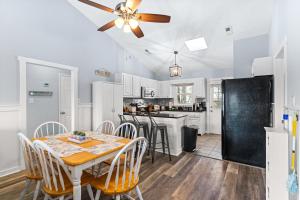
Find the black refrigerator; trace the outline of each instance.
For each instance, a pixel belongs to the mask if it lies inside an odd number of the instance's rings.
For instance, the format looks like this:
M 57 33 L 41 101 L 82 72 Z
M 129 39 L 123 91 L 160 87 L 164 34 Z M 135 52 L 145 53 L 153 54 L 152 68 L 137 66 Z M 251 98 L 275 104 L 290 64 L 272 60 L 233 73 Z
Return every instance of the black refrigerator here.
M 251 78 L 239 79 L 223 80 L 222 83 L 223 101 L 222 112 L 222 153 L 223 159 L 241 163 L 265 168 L 266 150 L 266 135 L 264 127 L 271 127 L 273 115 L 272 109 L 273 95 L 273 76 L 262 76 Z

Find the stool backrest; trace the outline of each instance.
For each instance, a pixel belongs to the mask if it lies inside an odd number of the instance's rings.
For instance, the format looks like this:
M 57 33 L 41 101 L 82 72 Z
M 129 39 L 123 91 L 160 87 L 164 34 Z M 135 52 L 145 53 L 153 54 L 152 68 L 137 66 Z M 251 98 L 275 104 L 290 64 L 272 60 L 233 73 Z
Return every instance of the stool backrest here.
M 115 137 L 116 136 L 122 137 L 130 139 L 135 139 L 137 136 L 137 131 L 135 125 L 134 125 L 131 123 L 124 123 L 122 124 L 118 127 L 116 129 L 114 133 Z
M 104 134 L 113 135 L 114 133 L 115 127 L 113 122 L 108 120 L 104 121 L 99 125 L 99 126 L 96 131 L 99 134 Z
M 38 155 L 39 160 L 41 167 L 41 169 L 45 186 L 49 189 L 53 191 L 65 191 L 66 188 L 65 183 L 64 177 L 67 177 L 72 183 L 71 175 L 70 171 L 69 171 L 64 163 L 58 155 L 45 143 L 37 140 L 33 143 Z
M 54 135 L 68 133 L 68 131 L 66 127 L 62 124 L 58 122 L 50 121 L 48 122 L 46 122 L 38 126 L 34 133 L 34 138 L 38 138 L 48 136 L 52 136 Z
M 41 176 L 41 168 L 39 163 L 38 156 L 36 150 L 33 145 L 31 141 L 22 133 L 18 133 L 18 135 L 20 142 L 24 159 L 26 170 L 29 176 L 36 177 Z
M 140 123 L 135 115 L 131 115 L 135 124 L 140 125 L 142 124 Z
M 120 120 L 120 124 L 125 123 L 126 123 L 127 120 L 126 119 L 124 115 L 118 114 L 120 115 L 118 115 Z
M 133 184 L 137 184 L 139 180 L 139 174 L 141 166 L 143 156 L 146 150 L 147 144 L 147 142 L 145 138 L 141 137 L 135 139 L 126 145 L 116 156 L 113 160 L 108 173 L 105 184 L 106 189 L 108 189 L 110 182 L 114 182 L 114 186 L 115 186 L 114 190 L 117 191 L 117 189 L 125 190 L 130 188 Z M 122 165 L 121 158 L 122 154 L 123 156 L 124 163 Z M 114 172 L 115 176 L 113 176 Z
M 154 119 L 155 118 L 151 117 L 150 113 L 149 115 L 149 117 L 151 124 L 151 126 L 158 126 L 158 125 Z

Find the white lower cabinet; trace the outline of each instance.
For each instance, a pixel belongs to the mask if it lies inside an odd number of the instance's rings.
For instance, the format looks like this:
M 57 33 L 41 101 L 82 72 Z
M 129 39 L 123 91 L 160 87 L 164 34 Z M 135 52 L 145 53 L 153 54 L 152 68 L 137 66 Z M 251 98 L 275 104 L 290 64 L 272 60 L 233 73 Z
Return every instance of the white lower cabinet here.
M 287 187 L 288 173 L 288 153 L 289 155 L 288 148 L 288 134 L 282 130 L 278 130 L 270 128 L 266 128 L 266 200 L 289 200 L 289 195 Z

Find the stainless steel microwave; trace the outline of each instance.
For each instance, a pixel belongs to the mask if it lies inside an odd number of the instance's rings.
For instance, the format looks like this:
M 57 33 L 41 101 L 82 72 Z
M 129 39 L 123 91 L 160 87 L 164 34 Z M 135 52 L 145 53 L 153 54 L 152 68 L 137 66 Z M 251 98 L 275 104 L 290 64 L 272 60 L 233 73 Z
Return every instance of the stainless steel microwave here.
M 156 94 L 156 90 L 152 88 L 141 87 L 143 88 L 141 88 L 142 98 L 155 98 Z

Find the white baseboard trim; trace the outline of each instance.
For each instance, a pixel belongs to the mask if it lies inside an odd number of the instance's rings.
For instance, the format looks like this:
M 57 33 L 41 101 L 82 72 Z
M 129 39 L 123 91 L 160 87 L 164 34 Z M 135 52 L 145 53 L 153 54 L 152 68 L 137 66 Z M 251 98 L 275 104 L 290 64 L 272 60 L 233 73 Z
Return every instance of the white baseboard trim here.
M 0 177 L 2 177 L 15 173 L 19 172 L 23 169 L 19 166 L 16 166 L 14 167 L 0 171 Z

